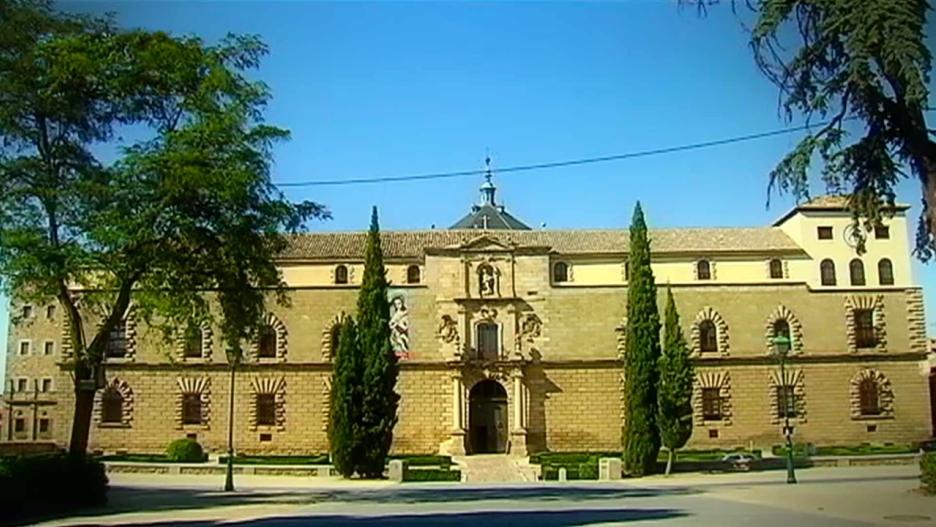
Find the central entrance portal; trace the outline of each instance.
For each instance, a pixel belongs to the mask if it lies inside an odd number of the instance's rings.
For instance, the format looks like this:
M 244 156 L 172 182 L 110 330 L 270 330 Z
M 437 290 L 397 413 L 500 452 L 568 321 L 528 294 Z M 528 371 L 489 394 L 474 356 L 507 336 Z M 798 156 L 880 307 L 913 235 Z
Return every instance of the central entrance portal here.
M 492 380 L 484 380 L 474 385 L 470 392 L 469 399 L 469 453 L 506 453 L 507 441 L 507 393 L 500 383 Z

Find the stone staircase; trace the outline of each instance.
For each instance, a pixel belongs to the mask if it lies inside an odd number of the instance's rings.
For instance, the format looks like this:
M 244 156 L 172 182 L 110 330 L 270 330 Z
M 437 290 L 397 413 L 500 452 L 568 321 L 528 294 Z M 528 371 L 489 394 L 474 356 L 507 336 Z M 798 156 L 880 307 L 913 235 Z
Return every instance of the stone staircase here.
M 534 468 L 527 463 L 527 458 L 522 458 L 500 454 L 485 454 L 481 455 L 457 456 L 452 458 L 461 468 L 464 482 L 473 483 L 520 483 L 536 480 Z

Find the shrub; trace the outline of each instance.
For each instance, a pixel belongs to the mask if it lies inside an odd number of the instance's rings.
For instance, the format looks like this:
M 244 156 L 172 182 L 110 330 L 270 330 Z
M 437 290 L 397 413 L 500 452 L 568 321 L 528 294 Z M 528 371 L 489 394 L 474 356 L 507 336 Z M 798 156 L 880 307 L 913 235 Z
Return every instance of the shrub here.
M 461 472 L 458 470 L 436 469 L 419 469 L 415 470 L 406 470 L 404 481 L 441 481 L 445 482 L 456 481 L 461 481 Z
M 920 477 L 922 490 L 929 494 L 936 494 L 936 452 L 927 452 L 922 455 L 920 461 L 921 475 Z
M 177 462 L 202 462 L 206 460 L 206 456 L 200 444 L 195 440 L 187 438 L 183 438 L 171 442 L 167 448 L 167 458 L 172 461 Z
M 47 454 L 4 458 L 0 459 L 0 508 L 3 512 L 4 520 L 39 514 L 57 513 L 83 507 L 105 504 L 108 482 L 103 463 L 90 457 L 55 453 Z

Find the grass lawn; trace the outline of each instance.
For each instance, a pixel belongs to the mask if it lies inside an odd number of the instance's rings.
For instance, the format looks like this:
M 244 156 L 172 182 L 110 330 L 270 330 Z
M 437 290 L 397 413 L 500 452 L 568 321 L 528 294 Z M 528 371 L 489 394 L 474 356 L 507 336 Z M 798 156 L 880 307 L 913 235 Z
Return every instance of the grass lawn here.
M 169 459 L 167 455 L 163 454 L 117 454 L 113 455 L 100 456 L 97 459 L 104 462 L 131 462 L 154 463 L 179 463 L 181 462 Z M 207 461 L 207 454 L 202 461 L 203 462 Z
M 329 456 L 325 454 L 299 456 L 301 455 L 290 456 L 258 456 L 236 455 L 234 458 L 234 464 L 239 465 L 325 465 L 329 464 Z M 224 464 L 228 461 L 226 455 L 219 458 L 219 464 Z
M 806 444 L 794 444 L 794 456 L 806 456 L 810 455 L 821 456 L 861 456 L 876 455 L 916 453 L 918 448 L 909 444 L 872 445 L 870 444 L 846 446 L 817 446 L 813 447 L 814 451 L 811 454 Z M 786 445 L 773 445 L 772 452 L 776 455 L 781 456 L 786 454 Z

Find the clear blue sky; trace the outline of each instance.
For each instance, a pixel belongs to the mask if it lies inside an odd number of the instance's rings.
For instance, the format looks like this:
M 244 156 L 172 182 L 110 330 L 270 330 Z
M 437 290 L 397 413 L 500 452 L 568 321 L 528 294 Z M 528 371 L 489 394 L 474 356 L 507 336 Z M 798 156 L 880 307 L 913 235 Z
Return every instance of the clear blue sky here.
M 604 155 L 731 137 L 784 127 L 777 110 L 777 91 L 756 69 L 742 25 L 727 6 L 714 7 L 705 19 L 668 1 L 607 3 L 444 3 L 140 2 L 64 4 L 70 11 L 115 12 L 122 26 L 165 30 L 177 34 L 197 34 L 212 43 L 229 32 L 259 34 L 271 49 L 257 76 L 269 84 L 273 94 L 267 120 L 292 130 L 292 140 L 276 148 L 275 180 L 279 182 L 403 175 L 480 168 L 488 150 L 496 167 Z M 513 213 L 531 225 L 558 228 L 627 226 L 635 200 L 642 200 L 651 227 L 767 225 L 793 203 L 788 197 L 775 197 L 770 210 L 765 209 L 767 173 L 796 142 L 797 133 L 785 136 L 691 152 L 569 168 L 498 176 L 499 194 Z M 289 189 L 292 199 L 314 199 L 329 206 L 335 219 L 312 227 L 325 230 L 366 229 L 371 205 L 378 205 L 383 229 L 445 227 L 459 218 L 476 198 L 479 177 L 424 182 Z M 916 279 L 925 286 L 930 332 L 936 331 L 936 270 L 916 265 Z M 911 181 L 901 184 L 900 199 L 919 208 L 919 186 Z M 0 311 L 0 336 L 6 337 L 7 314 Z

